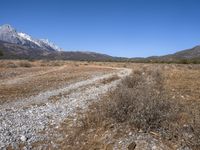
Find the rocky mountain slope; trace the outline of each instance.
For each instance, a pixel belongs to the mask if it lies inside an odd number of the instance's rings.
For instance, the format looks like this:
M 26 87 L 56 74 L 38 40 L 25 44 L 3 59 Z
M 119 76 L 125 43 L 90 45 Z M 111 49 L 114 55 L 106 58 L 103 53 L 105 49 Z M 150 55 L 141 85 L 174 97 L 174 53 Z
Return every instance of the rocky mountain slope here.
M 10 25 L 6 24 L 1 26 L 0 27 L 0 40 L 6 42 L 19 45 L 21 46 L 25 46 L 27 48 L 33 48 L 45 50 L 54 51 L 60 51 L 61 49 L 59 47 L 52 43 L 48 40 L 40 39 L 36 39 L 25 33 L 19 32 Z

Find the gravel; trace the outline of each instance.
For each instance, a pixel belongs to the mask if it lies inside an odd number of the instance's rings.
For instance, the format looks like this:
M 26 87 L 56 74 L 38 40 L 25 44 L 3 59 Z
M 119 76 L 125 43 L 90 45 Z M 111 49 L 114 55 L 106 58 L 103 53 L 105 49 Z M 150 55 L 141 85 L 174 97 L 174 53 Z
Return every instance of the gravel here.
M 35 96 L 30 97 L 25 99 L 21 99 L 13 102 L 2 104 L 0 107 L 0 149 L 6 149 L 10 144 L 13 149 L 17 149 L 18 145 L 21 143 L 25 144 L 24 149 L 32 149 L 31 145 L 32 143 L 49 139 L 49 133 L 52 133 L 52 130 L 58 128 L 61 122 L 68 116 L 75 114 L 77 108 L 86 109 L 89 104 L 93 101 L 99 99 L 101 95 L 106 93 L 110 89 L 114 88 L 120 81 L 120 79 L 107 84 L 103 84 L 96 81 L 100 81 L 103 79 L 109 78 L 117 74 L 121 78 L 125 77 L 131 73 L 131 69 L 123 69 L 117 68 L 117 71 L 107 74 L 93 77 L 93 78 L 78 82 L 59 89 L 43 92 Z M 71 90 L 75 91 L 67 95 L 60 96 L 59 100 L 55 102 L 50 101 L 49 98 L 53 96 L 61 95 Z

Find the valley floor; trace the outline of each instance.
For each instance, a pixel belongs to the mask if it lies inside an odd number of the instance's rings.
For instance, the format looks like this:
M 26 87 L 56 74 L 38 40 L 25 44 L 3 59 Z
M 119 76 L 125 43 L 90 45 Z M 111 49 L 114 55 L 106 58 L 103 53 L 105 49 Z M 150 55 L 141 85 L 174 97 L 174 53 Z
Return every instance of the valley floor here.
M 1 148 L 5 148 L 9 146 L 14 149 L 20 148 L 21 146 L 25 144 L 27 148 L 32 148 L 32 144 L 37 142 L 50 140 L 52 138 L 58 136 L 54 131 L 66 117 L 75 113 L 77 109 L 84 109 L 93 101 L 98 100 L 100 96 L 117 85 L 120 81 L 120 79 L 130 74 L 132 70 L 128 69 L 124 69 L 108 67 L 104 67 L 85 64 L 65 64 L 60 66 L 24 68 L 21 67 L 17 68 L 1 68 L 1 73 L 0 88 L 1 88 L 0 123 L 0 144 Z M 53 133 L 53 137 L 49 135 Z
M 198 117 L 198 113 L 200 100 L 200 65 L 181 65 L 147 64 L 115 63 L 75 62 L 59 61 L 53 62 L 37 61 L 33 62 L 23 61 L 0 61 L 0 149 L 102 149 L 162 149 L 166 150 L 171 149 L 192 149 L 199 148 L 195 141 L 200 134 L 200 124 L 196 123 L 194 128 L 192 121 L 200 122 L 199 118 L 191 120 L 191 114 Z M 142 119 L 150 119 L 148 118 L 142 118 L 142 113 L 147 114 L 147 112 L 130 107 L 133 105 L 140 107 L 151 105 L 151 108 L 165 106 L 169 105 L 165 103 L 160 105 L 143 100 L 145 99 L 156 101 L 162 99 L 169 99 L 179 108 L 183 111 L 177 111 L 178 116 L 174 115 L 169 117 L 177 118 L 178 125 L 172 121 L 165 117 L 166 122 L 161 119 L 153 122 L 149 122 L 150 127 L 153 124 L 155 128 L 146 130 L 147 122 L 141 122 Z M 186 136 L 176 134 L 174 130 L 172 135 L 167 128 L 165 124 L 176 125 L 176 129 L 186 132 Z M 140 114 L 141 120 L 137 124 L 131 116 L 134 116 L 133 112 Z M 187 132 L 183 128 L 190 125 L 195 132 Z M 166 112 L 162 112 L 155 116 L 166 117 Z M 153 110 L 148 109 L 148 113 L 157 114 L 159 112 L 150 112 Z M 129 98 L 136 101 L 130 103 Z M 189 142 L 193 141 L 193 147 Z M 180 141 L 185 139 L 186 143 Z M 140 102 L 145 102 L 141 106 Z M 187 140 L 191 136 L 191 140 Z M 167 135 L 163 134 L 164 131 Z M 172 137 L 177 136 L 177 138 Z

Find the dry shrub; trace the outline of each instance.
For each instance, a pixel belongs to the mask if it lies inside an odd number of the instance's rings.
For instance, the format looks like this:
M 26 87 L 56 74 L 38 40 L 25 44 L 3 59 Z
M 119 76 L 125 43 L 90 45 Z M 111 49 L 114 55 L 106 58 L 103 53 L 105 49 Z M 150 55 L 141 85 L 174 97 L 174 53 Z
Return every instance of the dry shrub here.
M 3 68 L 17 68 L 18 66 L 17 62 L 15 61 L 1 60 L 0 63 L 0 67 Z
M 15 62 L 9 61 L 11 62 L 7 62 L 4 67 L 9 68 L 17 68 L 18 66 L 19 65 Z
M 29 61 L 19 61 L 19 65 L 18 63 L 19 67 L 25 67 L 29 68 L 33 66 Z
M 170 98 L 164 87 L 164 80 L 160 70 L 156 69 L 152 70 L 147 68 L 142 68 L 144 69 L 134 71 L 132 75 L 124 79 L 115 91 L 111 91 L 103 102 L 97 104 L 92 106 L 94 107 L 90 113 L 83 118 L 82 123 L 84 129 L 94 128 L 102 126 L 106 127 L 109 123 L 112 124 L 128 124 L 135 127 L 139 130 L 143 130 L 145 132 L 149 132 L 151 131 L 159 133 L 163 139 L 172 141 L 181 145 L 185 145 L 195 150 L 200 148 L 200 105 L 195 104 L 195 108 L 190 107 L 186 107 L 179 102 L 179 100 L 173 101 Z M 182 124 L 180 114 L 186 114 L 189 119 Z
M 1 61 L 0 62 L 0 67 L 8 68 L 12 68 L 25 67 L 32 67 L 33 66 L 33 62 L 31 62 L 27 60 L 3 60 Z
M 162 124 L 166 124 L 166 121 L 169 121 L 169 119 L 174 119 L 174 116 L 176 109 L 172 109 L 172 103 L 164 96 L 161 85 L 161 76 L 157 71 L 156 73 L 150 72 L 145 73 L 142 71 L 137 71 L 131 76 L 124 79 L 121 85 L 115 91 L 110 94 L 109 107 L 109 116 L 115 119 L 118 123 L 126 122 L 130 123 L 136 127 L 145 131 L 154 130 L 158 130 L 161 128 Z
M 75 63 L 74 65 L 75 67 L 79 67 L 79 64 Z
M 62 66 L 63 65 L 62 62 L 57 61 L 53 61 L 50 66 Z
M 155 129 L 155 130 L 159 130 L 162 124 L 166 124 L 166 120 L 171 120 L 175 118 L 174 114 L 177 109 L 172 109 L 172 103 L 165 97 L 161 91 L 162 87 L 160 86 L 161 78 L 159 73 L 153 73 L 151 72 L 147 74 L 142 71 L 136 71 L 132 76 L 128 77 L 123 80 L 121 85 L 119 85 L 115 91 L 110 91 L 105 100 L 100 103 L 93 105 L 93 108 L 89 110 L 91 114 L 88 114 L 83 117 L 82 121 L 84 128 L 90 126 L 91 127 L 99 126 L 108 118 L 115 121 L 115 123 L 122 123 L 126 122 L 131 124 L 142 130 L 147 131 Z M 155 74 L 152 76 L 156 76 L 156 79 L 149 74 Z
M 188 117 L 190 120 L 188 121 L 182 126 L 178 128 L 179 130 L 179 135 L 186 144 L 194 150 L 199 150 L 200 148 L 200 103 L 195 103 L 195 104 L 189 107 L 184 108 L 184 113 L 185 111 L 188 115 Z
M 57 66 L 61 66 L 65 65 L 65 61 L 59 60 L 41 60 L 40 62 L 40 66 L 44 67 L 48 67 L 55 66 L 56 67 Z
M 56 143 L 60 146 L 59 149 L 78 149 L 82 150 L 93 149 L 103 149 L 104 145 L 103 143 L 99 142 L 98 138 L 96 138 L 100 135 L 98 134 L 99 130 L 98 127 L 100 128 L 105 126 L 104 124 L 106 119 L 102 113 L 102 111 L 98 112 L 102 109 L 94 109 L 94 111 L 88 112 L 84 114 L 80 114 L 80 115 L 76 121 L 74 123 L 74 120 L 64 120 L 66 121 L 62 124 L 61 133 L 68 136 L 61 143 Z
M 45 67 L 45 66 L 49 66 L 50 62 L 50 60 L 40 60 L 39 62 L 40 66 Z
M 131 76 L 124 79 L 119 87 L 115 91 L 111 92 L 107 101 L 107 108 L 106 105 L 102 107 L 108 117 L 114 119 L 116 123 L 127 123 L 133 126 L 146 132 L 153 131 L 160 133 L 163 138 L 174 142 L 178 142 L 189 147 L 193 149 L 200 149 L 200 104 L 195 103 L 194 106 L 188 106 L 184 105 L 178 100 L 172 101 L 164 87 L 164 79 L 159 68 L 153 70 L 146 68 L 139 71 L 135 71 Z M 185 123 L 181 122 L 181 114 L 186 114 Z
M 93 108 L 88 109 L 91 111 L 88 113 L 86 113 L 82 115 L 79 119 L 79 120 L 81 123 L 81 127 L 85 130 L 91 129 L 104 126 L 106 124 L 105 120 L 106 121 L 105 111 L 102 111 L 104 105 L 105 107 L 107 104 L 105 106 L 105 103 L 101 103 L 100 105 L 93 105 Z
M 66 145 L 76 146 L 76 141 L 82 142 L 85 147 L 88 143 L 93 144 L 95 143 L 91 140 L 97 135 L 102 136 L 97 133 L 100 129 L 105 129 L 106 132 L 112 125 L 118 126 L 119 125 L 127 125 L 129 126 L 145 132 L 155 132 L 159 134 L 163 140 L 172 142 L 178 145 L 190 147 L 192 149 L 196 150 L 200 149 L 200 104 L 195 104 L 191 107 L 180 104 L 182 103 L 178 100 L 172 101 L 164 87 L 164 76 L 160 69 L 150 69 L 146 67 L 134 71 L 132 75 L 122 80 L 122 83 L 114 91 L 110 91 L 104 98 L 102 101 L 92 104 L 86 113 L 83 114 L 78 117 L 77 122 L 78 125 L 67 131 L 73 132 L 69 138 L 71 142 L 65 142 Z M 79 147 L 81 144 L 79 142 Z
M 103 79 L 99 82 L 102 82 L 103 84 L 107 84 L 115 80 L 118 80 L 119 78 L 119 76 L 118 75 L 114 75 L 110 77 L 109 78 Z

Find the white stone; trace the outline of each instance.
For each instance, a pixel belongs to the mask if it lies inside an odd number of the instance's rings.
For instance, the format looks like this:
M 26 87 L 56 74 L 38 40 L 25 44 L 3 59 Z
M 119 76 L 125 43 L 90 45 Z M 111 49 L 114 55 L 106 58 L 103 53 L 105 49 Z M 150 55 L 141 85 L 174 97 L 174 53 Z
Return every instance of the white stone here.
M 24 142 L 28 139 L 23 135 L 20 137 L 20 139 L 23 143 Z

